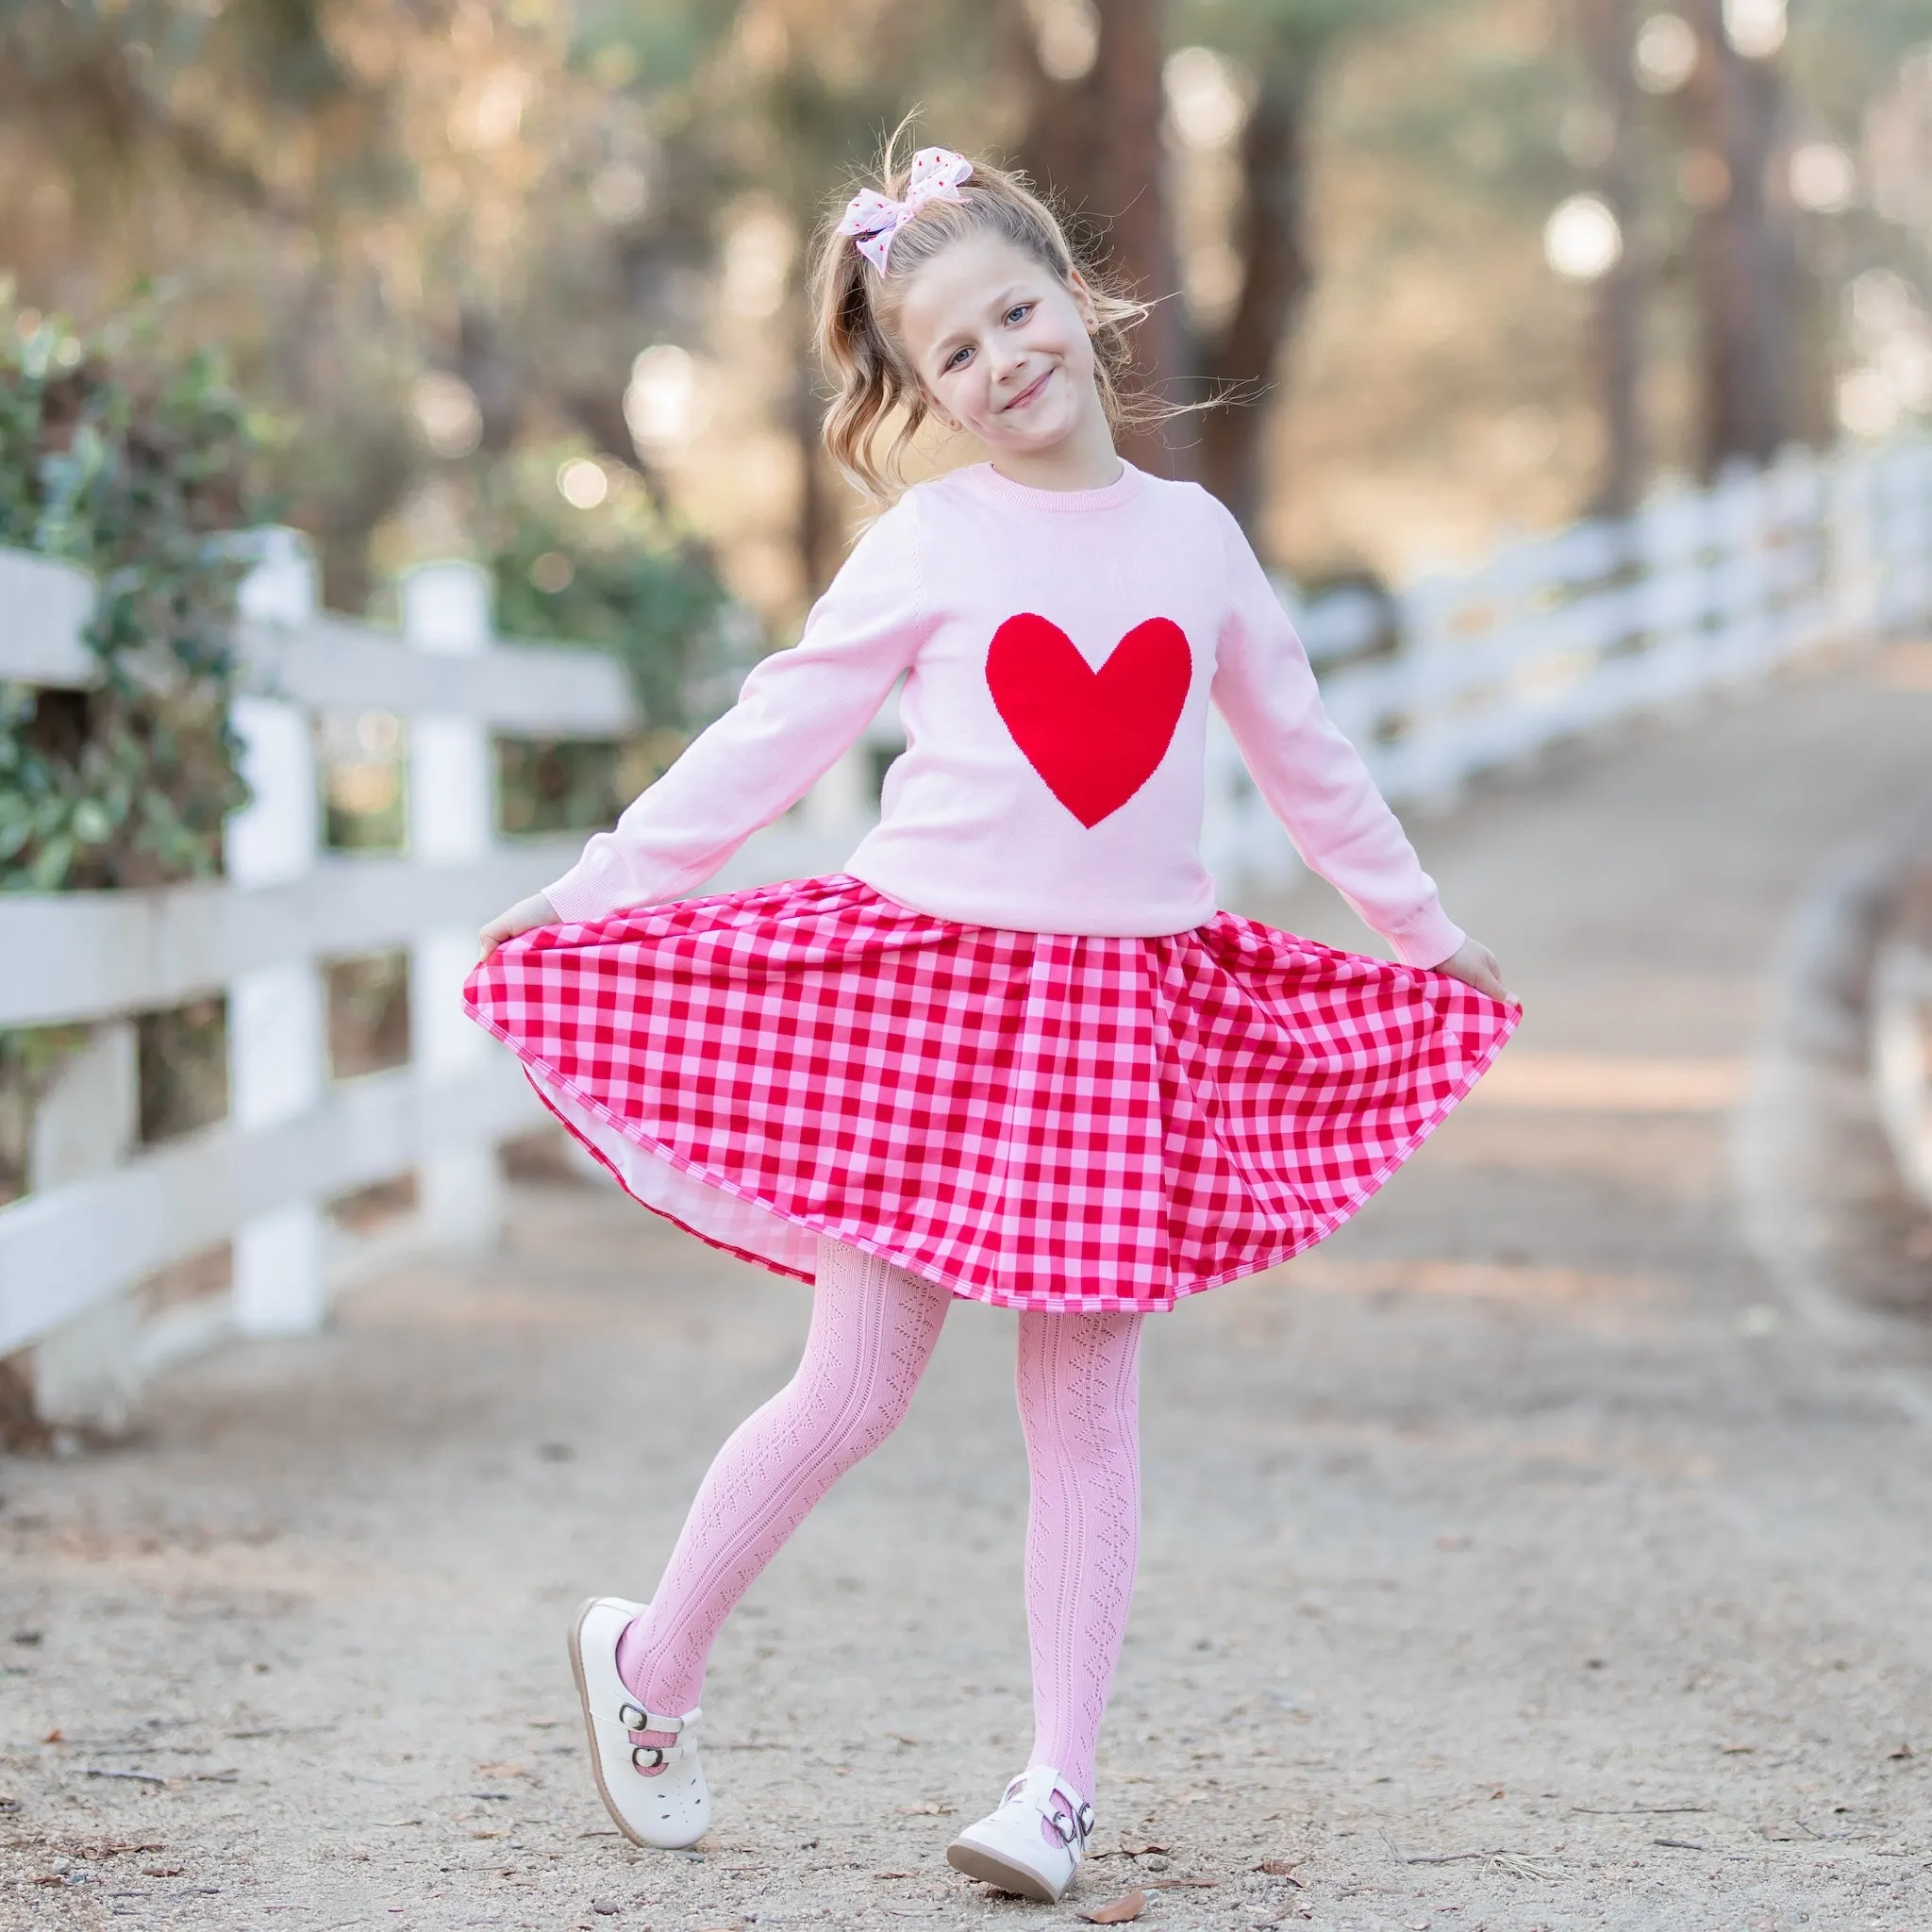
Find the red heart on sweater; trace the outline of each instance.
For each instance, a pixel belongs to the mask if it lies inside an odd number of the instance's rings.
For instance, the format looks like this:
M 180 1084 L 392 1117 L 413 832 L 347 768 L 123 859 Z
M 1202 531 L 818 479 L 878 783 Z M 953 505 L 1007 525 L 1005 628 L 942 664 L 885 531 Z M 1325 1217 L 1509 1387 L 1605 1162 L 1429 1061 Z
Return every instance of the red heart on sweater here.
M 1191 684 L 1192 658 L 1184 631 L 1169 618 L 1150 618 L 1127 631 L 1097 672 L 1089 665 L 1061 627 L 1034 613 L 1022 613 L 1004 621 L 993 635 L 986 673 L 994 705 L 1021 751 L 1057 798 L 1090 829 L 1124 805 L 1150 778 L 1167 752 Z

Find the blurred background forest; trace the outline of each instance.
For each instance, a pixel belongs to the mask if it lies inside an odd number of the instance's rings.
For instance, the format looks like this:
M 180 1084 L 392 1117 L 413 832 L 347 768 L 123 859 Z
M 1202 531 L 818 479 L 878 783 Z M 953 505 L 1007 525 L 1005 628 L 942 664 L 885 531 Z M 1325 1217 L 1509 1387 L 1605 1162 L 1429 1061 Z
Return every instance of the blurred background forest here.
M 1230 390 L 1252 398 L 1132 450 L 1143 464 L 1201 477 L 1237 508 L 1265 556 L 1307 584 L 1469 558 L 1510 533 L 1630 503 L 1664 473 L 1704 474 L 1790 441 L 1878 435 L 1932 406 L 1932 0 L 990 0 L 973 8 L 878 0 L 0 0 L 0 268 L 16 334 L 58 312 L 85 328 L 143 299 L 162 344 L 223 349 L 240 392 L 271 419 L 266 480 L 282 514 L 316 540 L 332 607 L 380 610 L 397 571 L 428 555 L 473 554 L 494 570 L 506 630 L 622 640 L 686 633 L 720 581 L 778 643 L 835 567 L 860 506 L 822 462 L 801 280 L 811 228 L 908 108 L 921 139 L 1020 159 L 1076 215 L 1091 245 L 1159 304 L 1141 341 L 1146 375 L 1176 397 Z M 660 718 L 673 723 L 682 666 L 664 660 Z

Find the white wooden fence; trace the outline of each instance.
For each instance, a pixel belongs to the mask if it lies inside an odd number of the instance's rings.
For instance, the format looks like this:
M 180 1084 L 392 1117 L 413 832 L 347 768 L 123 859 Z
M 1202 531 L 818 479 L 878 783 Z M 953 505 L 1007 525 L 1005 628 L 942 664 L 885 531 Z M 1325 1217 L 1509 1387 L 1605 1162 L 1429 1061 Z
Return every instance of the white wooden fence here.
M 512 1061 L 463 1019 L 457 996 L 481 920 L 563 870 L 579 840 L 499 841 L 493 825 L 491 736 L 622 738 L 636 723 L 617 665 L 597 653 L 493 641 L 483 576 L 468 564 L 427 565 L 406 581 L 400 638 L 316 611 L 311 564 L 289 533 L 268 533 L 239 625 L 250 691 L 235 708 L 255 802 L 229 825 L 225 881 L 143 892 L 0 894 L 0 1028 L 87 1024 L 92 1040 L 39 1108 L 26 1197 L 0 1210 L 0 1357 L 32 1347 L 39 1410 L 54 1425 L 120 1426 L 153 1368 L 223 1333 L 308 1333 L 325 1320 L 330 1281 L 358 1257 L 324 1211 L 329 1198 L 413 1170 L 421 1237 L 487 1242 L 497 1224 L 497 1144 L 541 1117 Z M 1824 643 L 1898 632 L 1932 619 L 1932 443 L 1907 441 L 1822 460 L 1796 451 L 1770 470 L 1657 499 L 1626 525 L 1587 524 L 1505 549 L 1477 572 L 1425 577 L 1396 600 L 1400 651 L 1370 656 L 1380 621 L 1372 600 L 1340 595 L 1298 613 L 1333 711 L 1397 802 L 1439 803 L 1473 774 L 1636 712 L 1669 709 Z M 230 1113 L 223 1124 L 151 1149 L 137 1149 L 132 1016 L 219 991 L 227 994 Z M 313 715 L 321 711 L 390 712 L 408 720 L 408 856 L 356 858 L 324 851 Z M 895 741 L 892 706 L 789 819 L 755 837 L 713 887 L 836 870 L 874 810 L 874 757 Z M 93 668 L 80 639 L 93 591 L 69 569 L 0 551 L 0 678 L 50 687 L 84 687 Z M 408 948 L 412 1056 L 408 1066 L 346 1082 L 327 1078 L 323 961 L 394 946 Z M 1221 733 L 1215 738 L 1203 849 L 1229 891 L 1290 876 L 1294 856 Z M 149 1321 L 135 1291 L 144 1276 L 225 1241 L 233 1242 L 233 1292 Z

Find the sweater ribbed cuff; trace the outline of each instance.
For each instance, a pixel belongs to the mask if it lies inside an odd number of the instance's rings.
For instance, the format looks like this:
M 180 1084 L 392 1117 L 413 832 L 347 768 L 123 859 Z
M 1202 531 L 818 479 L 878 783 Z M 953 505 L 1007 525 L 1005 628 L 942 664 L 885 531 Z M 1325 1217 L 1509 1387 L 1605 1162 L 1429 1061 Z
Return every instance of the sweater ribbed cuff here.
M 608 894 L 596 875 L 579 865 L 541 891 L 559 923 L 571 924 L 590 923 L 608 916 L 619 908 L 609 901 Z
M 1431 969 L 1437 968 L 1451 958 L 1465 941 L 1467 934 L 1442 912 L 1439 905 L 1400 933 L 1385 935 L 1403 963 Z

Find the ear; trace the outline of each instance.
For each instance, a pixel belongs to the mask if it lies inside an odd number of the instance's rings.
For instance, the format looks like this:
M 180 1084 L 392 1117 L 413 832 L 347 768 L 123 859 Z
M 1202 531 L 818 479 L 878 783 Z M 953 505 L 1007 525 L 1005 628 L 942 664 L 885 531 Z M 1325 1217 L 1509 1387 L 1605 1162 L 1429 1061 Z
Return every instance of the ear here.
M 1096 334 L 1101 325 L 1091 289 L 1076 267 L 1069 270 L 1066 283 L 1087 333 L 1091 335 Z

